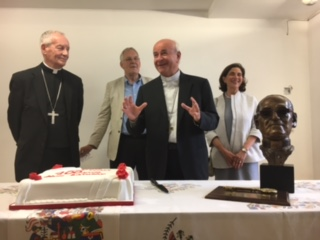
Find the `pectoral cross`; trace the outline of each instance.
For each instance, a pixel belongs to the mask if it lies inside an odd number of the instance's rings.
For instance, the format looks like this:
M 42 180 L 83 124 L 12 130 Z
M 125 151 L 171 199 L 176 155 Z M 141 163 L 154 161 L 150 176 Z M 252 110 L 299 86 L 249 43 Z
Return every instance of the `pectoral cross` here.
M 51 124 L 55 124 L 55 117 L 60 115 L 56 113 L 55 112 L 53 109 L 51 113 L 48 113 L 48 116 L 51 116 Z

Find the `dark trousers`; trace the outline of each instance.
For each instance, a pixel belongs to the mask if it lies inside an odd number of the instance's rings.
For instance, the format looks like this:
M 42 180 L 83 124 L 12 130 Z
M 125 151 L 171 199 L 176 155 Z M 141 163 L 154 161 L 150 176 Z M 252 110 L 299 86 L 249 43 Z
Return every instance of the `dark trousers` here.
M 66 147 L 68 148 L 45 148 L 43 159 L 43 160 L 38 171 L 38 173 L 40 173 L 46 170 L 51 169 L 54 165 L 58 164 L 63 166 L 64 167 L 68 167 L 73 166 L 71 159 L 71 153 L 70 148 Z
M 182 172 L 181 165 L 179 159 L 179 155 L 177 147 L 177 144 L 173 143 L 169 143 L 168 145 L 168 149 L 167 166 L 165 180 L 184 180 L 184 177 Z
M 134 137 L 129 135 L 121 134 L 118 149 L 117 156 L 114 161 L 110 160 L 110 168 L 117 168 L 120 163 L 124 163 L 132 168 L 137 170 L 139 180 L 149 180 L 146 166 L 146 153 L 145 149 L 146 145 L 146 139 L 145 135 L 140 136 L 138 137 Z

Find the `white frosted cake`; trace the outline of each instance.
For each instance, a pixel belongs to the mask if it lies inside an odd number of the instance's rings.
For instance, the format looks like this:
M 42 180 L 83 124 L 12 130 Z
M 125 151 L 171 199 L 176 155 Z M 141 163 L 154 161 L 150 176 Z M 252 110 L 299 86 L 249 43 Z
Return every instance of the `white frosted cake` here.
M 121 203 L 130 203 L 122 205 L 132 205 L 133 201 L 134 189 L 133 185 L 134 181 L 134 174 L 132 168 L 127 167 L 123 164 L 119 174 L 119 169 L 84 169 L 72 167 L 65 167 L 48 170 L 40 174 L 31 174 L 29 179 L 25 179 L 20 182 L 17 198 L 15 204 L 19 206 L 30 205 L 28 206 L 39 205 L 62 204 L 62 206 L 66 204 L 66 207 L 71 206 L 67 204 L 88 203 L 96 203 L 96 205 L 121 205 Z M 82 205 L 74 205 L 78 207 Z

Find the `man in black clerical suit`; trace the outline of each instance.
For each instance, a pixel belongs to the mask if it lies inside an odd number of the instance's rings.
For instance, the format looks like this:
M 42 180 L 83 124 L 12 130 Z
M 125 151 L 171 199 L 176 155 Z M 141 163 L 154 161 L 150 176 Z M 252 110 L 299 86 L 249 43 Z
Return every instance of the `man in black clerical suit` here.
M 60 164 L 64 166 L 80 166 L 79 153 L 79 127 L 83 106 L 83 86 L 81 78 L 68 71 L 63 69 L 69 57 L 69 43 L 67 38 L 62 32 L 56 31 L 47 31 L 42 34 L 40 39 L 43 61 L 39 66 L 22 71 L 13 74 L 10 83 L 10 88 L 8 114 L 8 121 L 10 129 L 17 146 L 15 161 L 15 174 L 16 182 L 29 177 L 29 173 L 34 172 L 39 173 L 51 168 L 56 164 Z
M 146 159 L 148 174 L 149 178 L 172 180 L 204 180 L 208 179 L 208 151 L 205 138 L 205 131 L 214 130 L 218 124 L 219 118 L 214 103 L 211 88 L 208 80 L 200 77 L 188 75 L 179 70 L 179 65 L 181 54 L 175 41 L 168 39 L 162 39 L 155 44 L 153 50 L 154 64 L 161 76 L 141 86 L 135 104 L 131 97 L 124 100 L 123 105 L 123 110 L 128 116 L 127 126 L 130 134 L 141 134 L 146 128 Z

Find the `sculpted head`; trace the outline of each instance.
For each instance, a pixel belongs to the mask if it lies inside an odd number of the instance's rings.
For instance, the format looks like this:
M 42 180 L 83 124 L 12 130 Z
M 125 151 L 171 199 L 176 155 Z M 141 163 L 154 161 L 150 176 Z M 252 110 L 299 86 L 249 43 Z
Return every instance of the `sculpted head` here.
M 255 117 L 255 122 L 256 126 L 261 132 L 264 138 L 276 141 L 283 140 L 289 137 L 291 130 L 297 126 L 297 115 L 294 111 L 293 105 L 291 101 L 287 98 L 281 95 L 269 95 L 260 101 L 258 105 Z
M 294 149 L 295 148 L 291 145 L 289 137 L 293 127 L 294 129 L 297 125 L 297 115 L 294 111 L 293 105 L 291 101 L 287 98 L 281 95 L 268 95 L 259 102 L 254 119 L 257 128 L 261 131 L 263 138 L 261 148 L 266 158 L 270 163 L 280 165 L 284 163 L 284 162 Z

